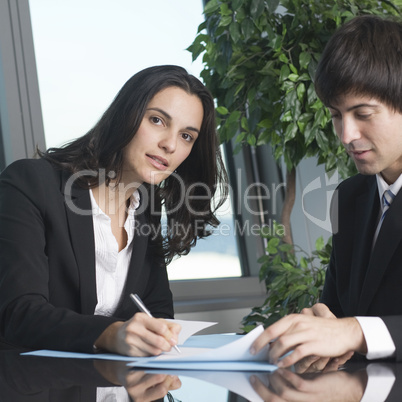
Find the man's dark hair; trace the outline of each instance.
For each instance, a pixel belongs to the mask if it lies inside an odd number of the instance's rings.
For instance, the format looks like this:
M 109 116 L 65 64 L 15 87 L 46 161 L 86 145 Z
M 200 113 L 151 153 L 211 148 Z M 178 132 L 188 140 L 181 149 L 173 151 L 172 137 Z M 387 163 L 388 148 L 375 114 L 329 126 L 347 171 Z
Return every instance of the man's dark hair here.
M 338 29 L 330 39 L 325 48 L 317 68 L 315 79 L 315 88 L 319 97 L 326 106 L 336 103 L 339 96 L 350 94 L 372 97 L 382 102 L 402 114 L 402 23 L 394 18 L 387 18 L 371 15 L 357 16 Z

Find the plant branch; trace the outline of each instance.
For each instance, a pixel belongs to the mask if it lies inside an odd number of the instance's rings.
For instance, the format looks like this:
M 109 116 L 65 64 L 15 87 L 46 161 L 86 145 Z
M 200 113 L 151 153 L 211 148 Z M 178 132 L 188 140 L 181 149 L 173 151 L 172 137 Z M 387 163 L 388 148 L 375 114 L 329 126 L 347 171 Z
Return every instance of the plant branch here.
M 293 244 L 290 219 L 292 210 L 295 202 L 296 184 L 296 171 L 294 167 L 289 171 L 287 172 L 286 179 L 286 191 L 284 203 L 281 217 L 281 221 L 284 226 L 285 230 L 285 234 L 283 238 L 284 243 Z

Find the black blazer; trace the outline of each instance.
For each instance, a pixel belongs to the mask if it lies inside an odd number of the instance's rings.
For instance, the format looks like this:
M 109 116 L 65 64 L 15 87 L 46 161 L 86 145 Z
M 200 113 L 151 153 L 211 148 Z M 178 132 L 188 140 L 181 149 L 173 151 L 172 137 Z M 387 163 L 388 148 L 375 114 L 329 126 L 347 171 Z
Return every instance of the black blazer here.
M 145 231 L 137 230 L 134 236 L 132 255 L 124 295 L 114 317 L 94 316 L 94 310 L 97 302 L 96 291 L 94 238 L 89 191 L 74 184 L 70 187 L 69 175 L 52 167 L 49 162 L 41 159 L 17 161 L 4 170 L 0 177 L 0 334 L 6 342 L 34 349 L 46 348 L 50 349 L 92 352 L 94 342 L 107 326 L 118 320 L 127 320 L 138 311 L 129 298 L 130 293 L 138 293 L 155 317 L 173 318 L 173 303 L 163 259 L 152 252 L 151 241 Z M 147 224 L 145 213 L 135 215 L 140 228 Z
M 335 193 L 331 208 L 331 215 L 333 230 L 333 248 L 330 265 L 327 271 L 322 300 L 337 317 L 353 316 L 378 316 L 383 319 L 396 346 L 396 357 L 398 361 L 402 361 L 402 221 L 401 217 L 402 209 L 402 190 L 398 193 L 390 207 L 384 220 L 374 248 L 371 248 L 380 210 L 379 198 L 375 176 L 369 176 L 357 175 L 341 183 Z

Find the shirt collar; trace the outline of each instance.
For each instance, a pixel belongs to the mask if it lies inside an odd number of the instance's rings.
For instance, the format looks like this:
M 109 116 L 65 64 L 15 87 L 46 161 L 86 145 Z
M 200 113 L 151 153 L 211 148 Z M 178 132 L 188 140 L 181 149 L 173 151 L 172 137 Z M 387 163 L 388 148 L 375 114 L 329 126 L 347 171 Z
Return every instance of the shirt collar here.
M 135 211 L 140 205 L 140 194 L 138 190 L 137 191 L 136 189 L 130 198 L 130 203 L 128 208 L 130 213 L 130 210 Z
M 134 216 L 135 211 L 140 205 L 140 195 L 138 190 L 136 190 L 131 196 L 129 200 L 130 200 L 128 208 L 128 215 L 132 216 L 133 214 Z M 92 189 L 89 189 L 92 210 L 92 214 L 95 215 L 101 215 L 108 216 L 101 209 L 98 205 L 93 195 Z
M 382 197 L 384 193 L 387 189 L 391 190 L 394 195 L 396 196 L 402 186 L 402 173 L 398 178 L 393 184 L 389 185 L 385 181 L 380 173 L 379 172 L 376 176 L 378 191 L 378 192 L 381 204 Z

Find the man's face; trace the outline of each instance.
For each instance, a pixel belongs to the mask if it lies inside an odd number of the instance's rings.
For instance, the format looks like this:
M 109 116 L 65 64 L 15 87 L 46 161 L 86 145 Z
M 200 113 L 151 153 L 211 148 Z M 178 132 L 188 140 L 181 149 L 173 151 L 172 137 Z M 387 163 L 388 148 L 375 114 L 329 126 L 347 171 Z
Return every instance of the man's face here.
M 388 184 L 394 183 L 402 172 L 402 114 L 393 110 L 382 102 L 368 96 L 350 95 L 344 95 L 338 99 L 336 103 L 329 105 L 329 108 L 336 133 L 354 161 L 359 172 L 368 175 L 380 173 Z

